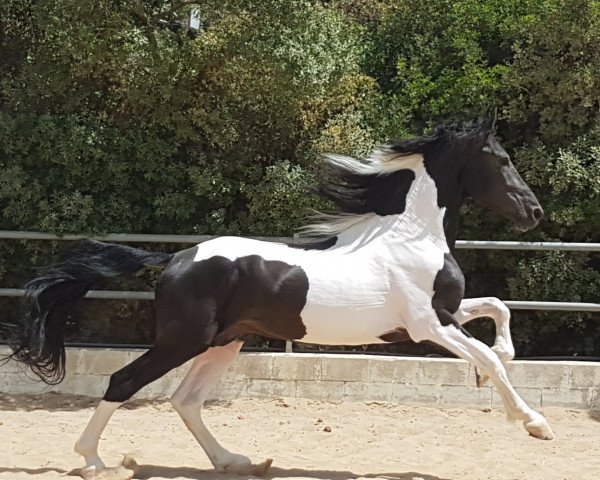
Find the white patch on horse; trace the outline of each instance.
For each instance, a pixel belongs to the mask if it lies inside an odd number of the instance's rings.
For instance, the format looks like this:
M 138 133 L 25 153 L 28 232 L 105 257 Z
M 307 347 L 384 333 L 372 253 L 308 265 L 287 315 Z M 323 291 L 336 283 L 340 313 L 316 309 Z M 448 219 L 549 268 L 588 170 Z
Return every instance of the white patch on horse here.
M 300 315 L 308 333 L 297 341 L 330 345 L 352 345 L 386 343 L 378 337 L 397 328 L 406 328 L 410 334 L 423 328 L 423 324 L 409 324 L 407 320 L 414 308 L 430 310 L 435 318 L 431 301 L 435 276 L 443 266 L 444 254 L 449 251 L 443 228 L 444 209 L 437 206 L 437 191 L 435 183 L 426 171 L 421 154 L 402 157 L 393 166 L 411 169 L 416 177 L 409 190 L 405 210 L 402 214 L 382 216 L 371 214 L 363 215 L 340 234 L 343 240 L 332 249 L 321 251 L 309 251 L 292 249 L 285 245 L 234 237 L 222 237 L 200 244 L 194 260 L 199 261 L 218 255 L 234 260 L 246 255 L 258 255 L 267 260 L 277 260 L 301 267 L 308 277 L 309 285 L 306 303 Z M 414 298 L 423 298 L 415 303 Z

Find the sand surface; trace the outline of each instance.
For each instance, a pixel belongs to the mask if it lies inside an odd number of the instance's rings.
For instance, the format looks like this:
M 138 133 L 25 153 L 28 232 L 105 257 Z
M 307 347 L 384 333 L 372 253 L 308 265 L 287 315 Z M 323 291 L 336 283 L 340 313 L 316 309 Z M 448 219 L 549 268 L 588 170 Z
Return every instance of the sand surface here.
M 584 411 L 554 408 L 543 409 L 557 436 L 553 441 L 542 441 L 529 437 L 520 425 L 507 423 L 501 410 L 487 411 L 463 408 L 448 409 L 400 406 L 382 403 L 331 403 L 288 398 L 268 400 L 246 399 L 207 406 L 203 415 L 206 423 L 218 440 L 229 450 L 248 455 L 257 463 L 269 457 L 275 460 L 266 479 L 321 479 L 344 480 L 364 477 L 393 480 L 583 480 L 600 479 L 600 422 Z M 0 395 L 0 480 L 73 478 L 82 459 L 72 451 L 73 445 L 89 419 L 96 401 L 85 397 L 73 397 L 48 394 L 37 397 Z M 138 402 L 116 412 L 102 438 L 99 451 L 107 465 L 118 465 L 124 454 L 131 454 L 139 465 L 134 479 L 192 479 L 225 480 L 234 476 L 212 472 L 210 463 L 168 402 Z

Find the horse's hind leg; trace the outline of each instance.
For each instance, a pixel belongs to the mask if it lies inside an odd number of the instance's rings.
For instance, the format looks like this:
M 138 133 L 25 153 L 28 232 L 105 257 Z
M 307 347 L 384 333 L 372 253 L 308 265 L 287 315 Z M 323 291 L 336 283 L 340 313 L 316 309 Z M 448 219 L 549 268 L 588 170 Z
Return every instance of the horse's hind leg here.
M 84 431 L 75 445 L 75 451 L 85 458 L 86 465 L 82 471 L 88 477 L 93 476 L 94 473 L 103 470 L 105 466 L 98 453 L 98 446 L 100 437 L 112 415 L 120 405 L 130 398 L 140 389 L 196 355 L 207 347 L 194 349 L 186 348 L 179 344 L 169 344 L 162 342 L 158 343 L 143 355 L 111 376 L 109 386 L 105 394 Z
M 188 428 L 203 448 L 217 471 L 239 474 L 264 475 L 271 464 L 271 459 L 254 466 L 248 457 L 238 454 L 231 453 L 219 444 L 206 427 L 201 418 L 201 409 L 209 393 L 236 358 L 243 343 L 238 340 L 221 347 L 213 347 L 196 357 L 190 370 L 172 397 L 171 402 L 182 418 Z

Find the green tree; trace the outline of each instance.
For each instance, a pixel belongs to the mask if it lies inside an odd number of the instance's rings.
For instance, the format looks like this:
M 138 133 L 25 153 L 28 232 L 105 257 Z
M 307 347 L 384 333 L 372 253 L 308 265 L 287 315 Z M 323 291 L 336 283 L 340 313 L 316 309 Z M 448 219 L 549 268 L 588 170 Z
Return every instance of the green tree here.
M 186 0 L 5 0 L 0 6 L 0 228 L 90 233 L 117 231 L 128 232 L 291 235 L 309 208 L 328 208 L 309 194 L 321 153 L 334 152 L 363 157 L 388 138 L 422 134 L 437 122 L 484 116 L 498 107 L 497 134 L 546 209 L 546 217 L 537 229 L 518 236 L 503 219 L 467 204 L 459 236 L 477 239 L 599 241 L 599 134 L 600 6 L 597 0 L 438 0 L 423 3 L 406 0 L 209 0 L 198 3 L 203 25 L 201 32 L 189 32 L 184 24 L 192 4 Z M 459 262 L 467 274 L 467 293 L 471 296 L 491 295 L 515 299 L 597 301 L 599 256 L 574 253 L 458 252 Z M 518 351 L 529 353 L 597 353 L 599 335 L 593 315 L 516 312 L 514 325 Z M 32 266 L 46 264 L 62 243 L 2 242 L 0 246 L 0 280 L 16 287 L 32 275 Z M 84 322 L 88 332 L 112 316 L 119 326 L 136 317 L 136 335 L 149 340 L 151 334 L 143 317 L 152 309 L 135 304 L 109 303 Z M 152 275 L 128 284 L 131 289 L 151 288 Z

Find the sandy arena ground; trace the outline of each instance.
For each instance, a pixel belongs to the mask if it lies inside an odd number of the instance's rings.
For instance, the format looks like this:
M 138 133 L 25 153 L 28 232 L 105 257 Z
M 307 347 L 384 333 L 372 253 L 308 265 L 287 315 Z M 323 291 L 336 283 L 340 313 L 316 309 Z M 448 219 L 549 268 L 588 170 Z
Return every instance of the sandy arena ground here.
M 382 403 L 329 403 L 299 399 L 258 400 L 241 399 L 230 403 L 206 406 L 204 417 L 207 425 L 227 449 L 251 456 L 256 463 L 270 457 L 275 461 L 266 479 L 320 479 L 343 480 L 361 478 L 396 480 L 586 480 L 600 479 L 600 422 L 583 411 L 555 408 L 543 409 L 557 435 L 553 441 L 542 441 L 529 437 L 521 426 L 507 423 L 501 410 L 487 411 L 457 408 L 449 409 L 400 406 Z M 77 473 L 81 460 L 71 449 L 89 419 L 96 401 L 85 397 L 70 397 L 48 394 L 36 397 L 0 395 L 0 480 L 34 480 L 64 478 Z M 233 476 L 212 472 L 210 463 L 168 402 L 138 402 L 117 411 L 102 438 L 100 452 L 107 464 L 118 465 L 125 453 L 131 454 L 139 465 L 135 479 L 180 479 L 225 480 Z

